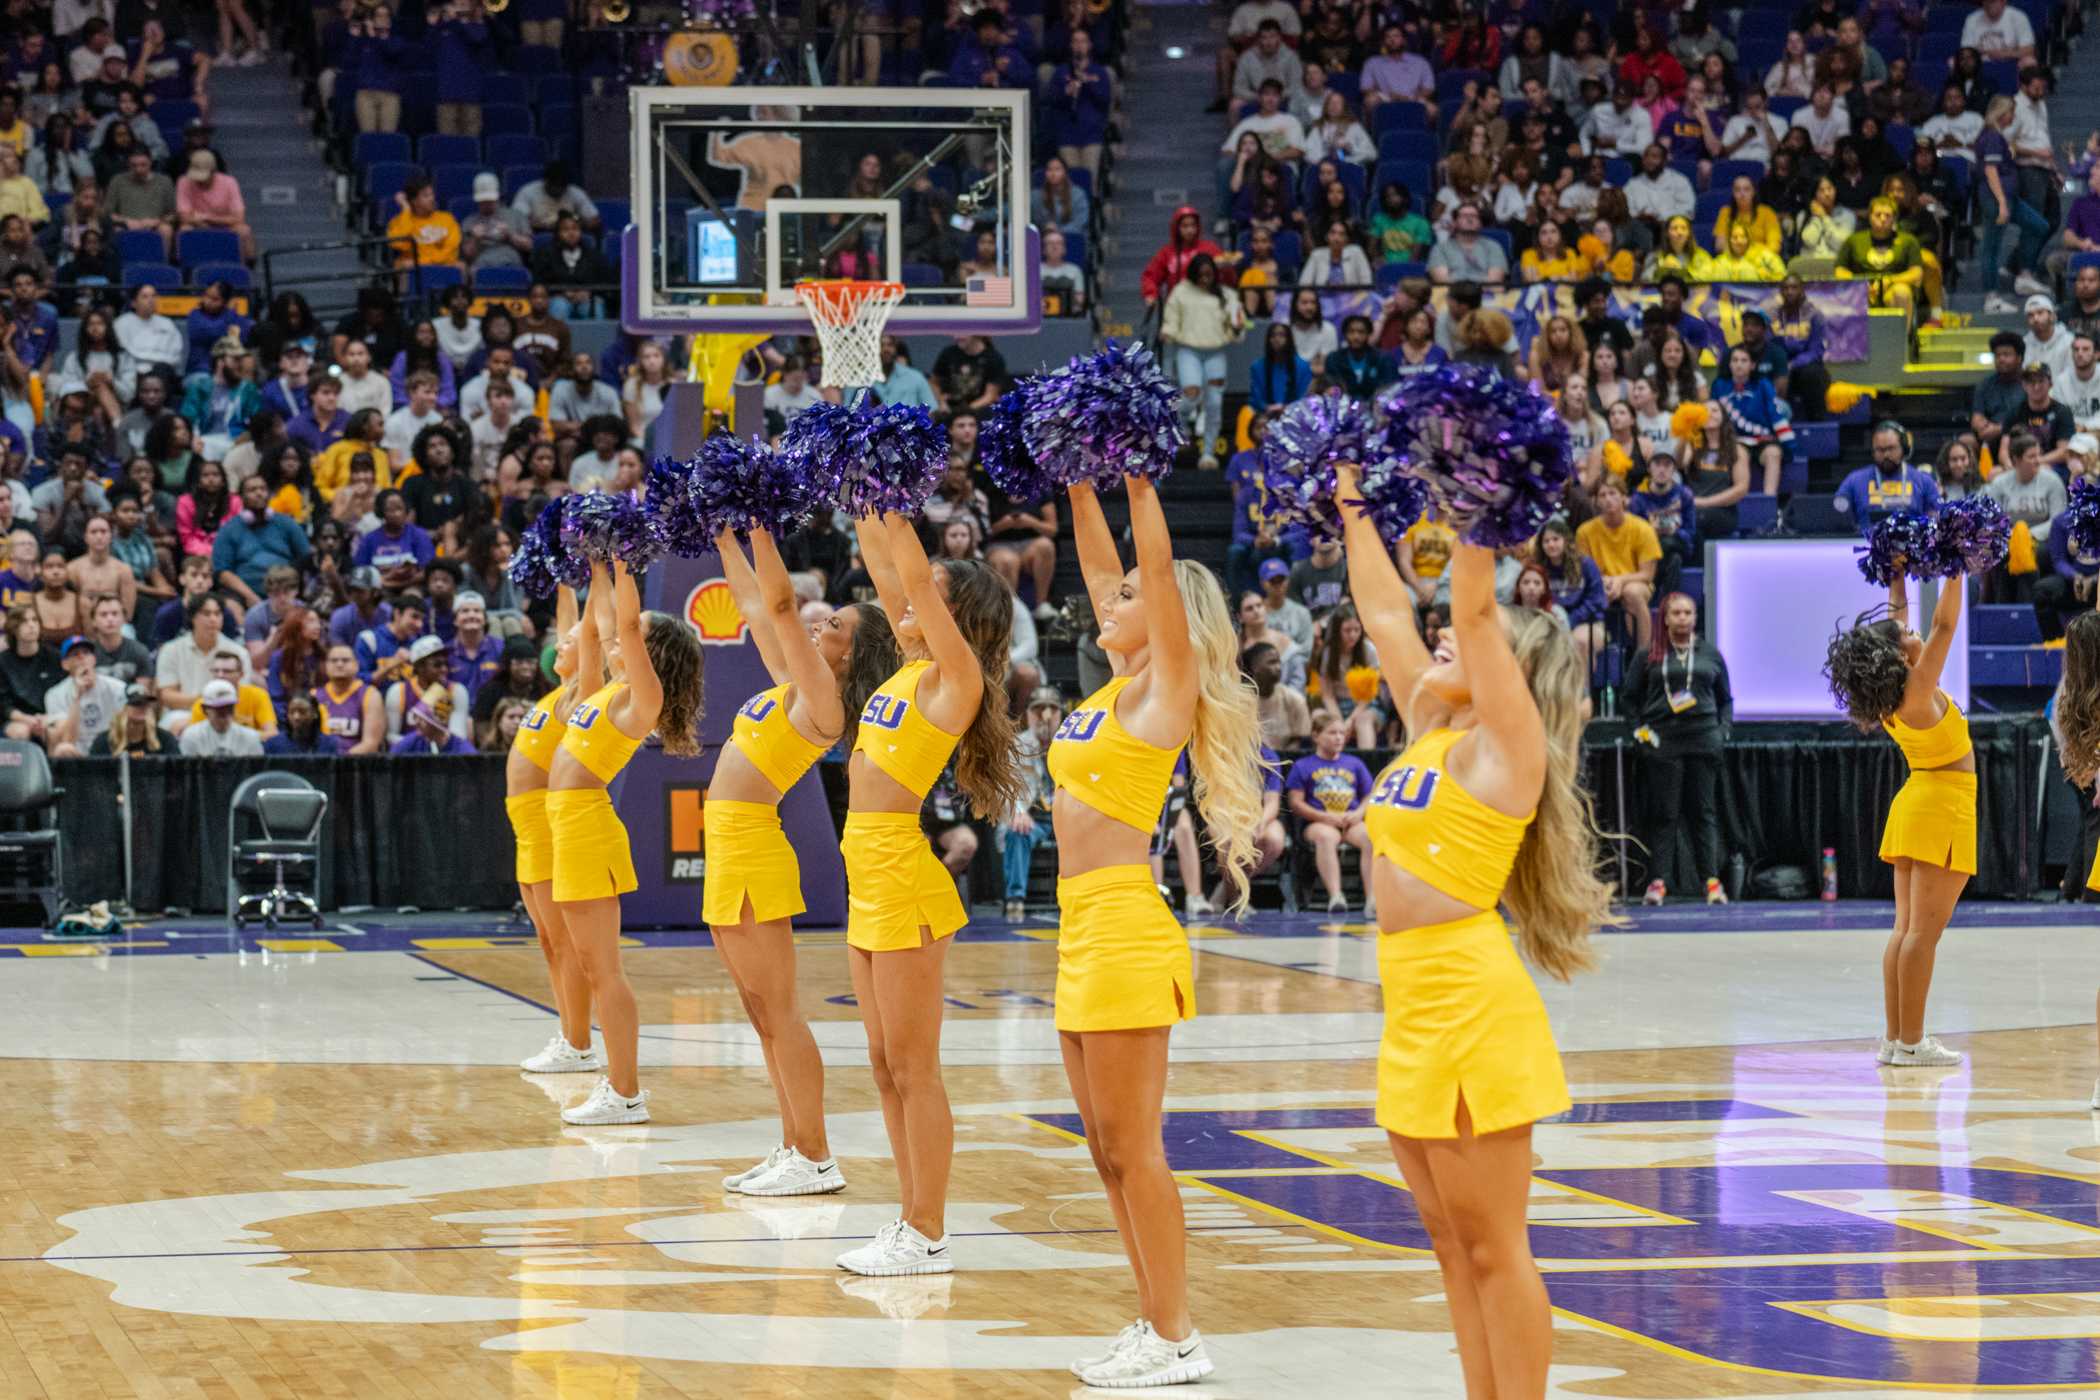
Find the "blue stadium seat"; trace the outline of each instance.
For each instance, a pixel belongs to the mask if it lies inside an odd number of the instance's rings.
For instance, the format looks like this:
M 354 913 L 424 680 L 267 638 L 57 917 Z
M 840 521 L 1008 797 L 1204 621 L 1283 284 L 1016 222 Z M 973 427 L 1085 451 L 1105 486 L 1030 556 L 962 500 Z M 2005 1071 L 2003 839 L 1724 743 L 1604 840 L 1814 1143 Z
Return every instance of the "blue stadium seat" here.
M 944 280 L 940 268 L 936 265 L 914 262 L 905 262 L 900 265 L 900 280 L 908 287 L 914 286 L 927 287 L 941 285 Z
M 1398 130 L 1426 131 L 1428 127 L 1426 110 L 1418 103 L 1406 101 L 1385 102 L 1374 110 L 1374 133 L 1382 137 L 1385 133 Z
M 1084 268 L 1087 264 L 1087 254 L 1090 249 L 1086 234 L 1066 234 L 1066 260 Z M 606 241 L 608 245 L 619 241 L 609 237 Z M 608 219 L 608 228 L 612 227 Z
M 397 133 L 361 132 L 354 138 L 352 151 L 353 163 L 361 169 L 383 162 L 408 163 L 411 158 L 411 146 L 407 136 Z
M 1502 249 L 1511 268 L 1515 269 L 1517 258 L 1512 237 L 1508 231 L 1499 227 L 1487 227 L 1482 229 L 1482 236 L 1498 244 Z
M 1746 175 L 1754 181 L 1762 180 L 1765 167 L 1759 162 L 1744 160 L 1726 160 L 1715 162 L 1712 169 L 1710 188 L 1715 191 L 1731 192 L 1735 178 Z
M 461 135 L 440 134 L 423 136 L 417 143 L 417 161 L 427 167 L 435 167 L 448 164 L 477 163 L 481 160 L 481 144 L 478 138 Z
M 143 285 L 152 285 L 158 290 L 167 292 L 179 289 L 185 284 L 180 270 L 166 262 L 149 262 L 129 263 L 123 267 L 123 286 L 127 291 Z
M 431 169 L 431 178 L 440 203 L 447 206 L 454 199 L 464 197 L 472 204 L 472 186 L 482 167 L 476 162 L 442 164 Z
M 482 112 L 482 126 L 485 137 L 510 134 L 532 134 L 536 130 L 531 109 L 523 104 L 503 103 L 484 104 Z
M 2029 604 L 1978 605 L 1971 610 L 1971 645 L 2014 646 L 2039 645 L 2042 639 L 2033 609 Z
M 573 103 L 562 103 L 543 106 L 538 109 L 538 131 L 551 144 L 575 134 L 579 130 L 577 108 Z
M 1295 269 L 1301 268 L 1304 260 L 1303 236 L 1295 230 L 1285 229 L 1275 234 L 1275 252 L 1278 268 L 1284 272 L 1284 280 L 1288 283 L 1295 283 L 1296 274 Z
M 465 270 L 457 264 L 447 264 L 417 267 L 411 275 L 411 292 L 424 294 L 438 294 L 465 281 Z
M 507 200 L 513 199 L 521 188 L 541 178 L 542 168 L 539 164 L 528 166 L 512 166 L 504 168 L 502 172 L 503 197 Z
M 1402 281 L 1410 277 L 1427 277 L 1426 265 L 1420 262 L 1380 262 L 1375 271 L 1375 280 L 1380 291 L 1389 292 Z
M 1903 161 L 1908 162 L 1915 145 L 1915 133 L 1911 127 L 1902 123 L 1890 123 L 1885 127 L 1884 134 L 1888 141 Z
M 1806 459 L 1797 455 L 1783 462 L 1780 470 L 1779 487 L 1781 495 L 1797 496 L 1806 491 L 1808 486 L 1808 463 Z
M 1739 536 L 1752 536 L 1770 529 L 1778 523 L 1778 504 L 1776 496 L 1759 493 L 1750 493 L 1739 502 L 1737 509 L 1737 528 Z
M 253 289 L 253 278 L 248 269 L 238 261 L 201 263 L 190 267 L 194 285 L 201 287 L 217 282 L 223 282 L 236 291 L 246 292 Z
M 201 263 L 241 263 L 241 253 L 238 235 L 228 230 L 193 229 L 180 232 L 177 237 L 177 261 L 186 268 L 195 268 Z
M 1607 159 L 1605 167 L 1607 180 L 1610 185 L 1616 187 L 1623 187 L 1632 177 L 1634 170 L 1632 162 L 1623 158 L 1614 157 Z
M 1791 96 L 1778 96 L 1770 99 L 1768 103 L 1768 110 L 1775 119 L 1790 122 L 1793 115 L 1809 103 L 1807 99 Z
M 1796 493 L 1787 504 L 1787 519 L 1791 528 L 1803 535 L 1839 537 L 1850 537 L 1857 535 L 1857 528 L 1849 513 L 1837 510 L 1830 496 L 1820 493 Z
M 1407 130 L 1394 130 L 1381 135 L 1378 140 L 1378 160 L 1412 161 L 1434 163 L 1440 154 L 1435 136 L 1425 131 Z
M 521 293 L 528 290 L 533 280 L 528 269 L 521 267 L 491 267 L 476 270 L 473 276 L 473 288 L 477 293 L 492 294 L 507 292 Z
M 456 219 L 463 222 L 477 212 L 477 202 L 469 195 L 441 200 L 442 207 Z
M 2078 252 L 2072 254 L 2069 263 L 2069 271 L 2073 274 L 2085 267 L 2094 266 L 2100 266 L 2100 252 Z
M 1795 424 L 1796 445 L 1810 462 L 1835 460 L 1839 455 L 1839 438 L 1838 425 L 1834 422 L 1810 422 Z
M 365 167 L 364 192 L 367 198 L 377 204 L 388 206 L 388 218 L 392 212 L 391 206 L 393 195 L 403 190 L 408 180 L 418 172 L 418 167 L 406 161 L 380 161 Z
M 500 170 L 507 167 L 529 165 L 536 167 L 543 165 L 546 159 L 545 145 L 538 136 L 527 133 L 507 133 L 489 136 L 487 143 L 487 166 Z
M 575 86 L 573 77 L 565 71 L 544 72 L 533 84 L 534 102 L 542 107 L 558 104 L 573 104 L 575 100 Z
M 595 202 L 608 236 L 608 242 L 612 241 L 612 237 L 632 222 L 631 202 L 625 198 L 603 198 Z
M 1680 574 L 1679 591 L 1692 598 L 1703 613 L 1705 604 L 1703 588 L 1704 570 L 1699 567 L 1685 567 Z
M 1341 71 L 1327 74 L 1327 88 L 1341 93 L 1353 109 L 1360 109 L 1360 77 L 1357 72 Z
M 153 230 L 119 230 L 116 234 L 116 249 L 121 263 L 127 265 L 135 263 L 149 264 L 162 262 L 166 255 L 166 249 L 160 234 Z
M 1397 183 L 1411 190 L 1417 211 L 1425 210 L 1433 189 L 1431 182 L 1431 168 L 1428 162 L 1382 160 L 1377 165 L 1371 182 L 1381 192 L 1387 183 Z
M 1468 82 L 1483 84 L 1494 81 L 1494 76 L 1481 69 L 1447 69 L 1436 74 L 1436 95 L 1439 101 L 1462 97 L 1465 86 Z
M 1696 196 L 1693 222 L 1695 231 L 1703 231 L 1710 235 L 1715 221 L 1723 209 L 1727 208 L 1731 199 L 1731 191 L 1717 180 L 1714 188 Z

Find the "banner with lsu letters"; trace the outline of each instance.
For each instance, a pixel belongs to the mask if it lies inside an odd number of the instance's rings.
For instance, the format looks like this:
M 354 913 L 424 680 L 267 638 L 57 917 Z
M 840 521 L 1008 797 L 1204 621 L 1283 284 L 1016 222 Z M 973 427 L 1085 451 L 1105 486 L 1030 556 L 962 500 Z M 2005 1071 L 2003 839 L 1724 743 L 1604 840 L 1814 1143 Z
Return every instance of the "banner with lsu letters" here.
M 1806 300 L 1824 319 L 1827 363 L 1863 363 L 1869 355 L 1869 309 L 1868 282 L 1860 280 L 1806 282 Z M 1773 317 L 1780 300 L 1778 283 L 1697 283 L 1686 286 L 1686 310 L 1704 320 L 1712 333 L 1708 345 L 1740 341 L 1742 312 L 1753 307 Z M 1521 354 L 1528 354 L 1532 339 L 1554 314 L 1580 318 L 1575 301 L 1575 283 L 1542 283 L 1507 288 L 1484 296 L 1483 303 L 1510 316 Z M 1659 298 L 1651 290 L 1615 287 L 1611 290 L 1611 315 L 1626 322 L 1638 339 L 1642 312 Z M 1441 309 L 1445 290 L 1438 287 L 1432 297 Z

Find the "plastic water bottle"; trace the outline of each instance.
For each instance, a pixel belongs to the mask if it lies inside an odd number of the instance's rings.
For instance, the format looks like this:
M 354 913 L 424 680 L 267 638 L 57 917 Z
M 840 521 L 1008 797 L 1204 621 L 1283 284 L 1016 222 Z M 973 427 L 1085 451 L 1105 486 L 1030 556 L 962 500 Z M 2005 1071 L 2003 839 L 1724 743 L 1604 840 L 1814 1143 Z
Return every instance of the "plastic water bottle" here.
M 1825 902 L 1834 902 L 1837 898 L 1838 880 L 1836 856 L 1834 848 L 1823 848 L 1821 856 L 1821 899 Z

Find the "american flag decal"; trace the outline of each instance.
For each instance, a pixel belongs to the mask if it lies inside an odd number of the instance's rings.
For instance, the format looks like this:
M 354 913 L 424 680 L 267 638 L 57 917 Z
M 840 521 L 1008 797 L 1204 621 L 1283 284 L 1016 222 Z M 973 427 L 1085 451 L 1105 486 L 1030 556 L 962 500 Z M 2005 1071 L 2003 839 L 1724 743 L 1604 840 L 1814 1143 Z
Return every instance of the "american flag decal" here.
M 969 307 L 997 308 L 1010 306 L 1013 302 L 1013 279 L 1009 276 L 973 276 L 967 279 L 965 305 Z

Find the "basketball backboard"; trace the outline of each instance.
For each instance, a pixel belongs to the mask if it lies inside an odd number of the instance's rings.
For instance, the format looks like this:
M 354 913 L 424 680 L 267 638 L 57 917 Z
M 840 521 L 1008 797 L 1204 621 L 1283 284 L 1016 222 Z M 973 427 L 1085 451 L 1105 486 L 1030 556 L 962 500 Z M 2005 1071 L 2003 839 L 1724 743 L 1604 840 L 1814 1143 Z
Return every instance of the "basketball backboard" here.
M 902 282 L 907 290 L 888 323 L 904 333 L 1026 332 L 1040 325 L 1039 252 L 1028 220 L 1030 184 L 1028 94 L 1019 91 L 912 88 L 632 88 L 633 220 L 622 252 L 623 321 L 636 332 L 807 332 L 811 320 L 792 290 L 797 280 L 840 277 Z

